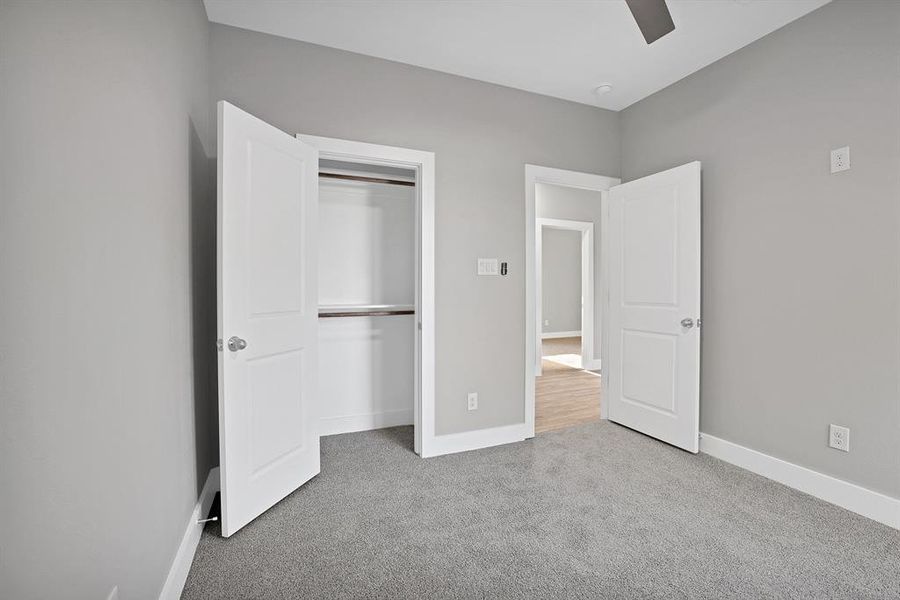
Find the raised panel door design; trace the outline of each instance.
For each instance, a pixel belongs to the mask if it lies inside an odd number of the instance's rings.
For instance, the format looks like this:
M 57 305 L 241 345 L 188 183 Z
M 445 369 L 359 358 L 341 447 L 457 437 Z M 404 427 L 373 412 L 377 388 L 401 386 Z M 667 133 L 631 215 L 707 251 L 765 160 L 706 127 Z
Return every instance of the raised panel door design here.
M 224 345 L 219 354 L 219 410 L 222 535 L 230 536 L 320 471 L 317 394 L 316 210 L 318 169 L 318 153 L 306 144 L 223 101 L 219 103 L 218 203 L 218 331 Z
M 677 347 L 674 336 L 638 331 L 622 330 L 622 397 L 625 401 L 665 412 L 673 415 L 676 409 L 674 396 Z
M 623 300 L 626 305 L 663 305 L 672 306 L 677 304 L 677 217 L 677 190 L 665 186 L 652 189 L 643 194 L 625 195 L 622 200 L 624 216 L 623 231 L 622 271 L 623 281 Z
M 305 438 L 303 423 L 303 349 L 263 357 L 248 361 L 248 382 L 250 405 L 250 421 L 251 471 L 253 478 L 282 461 L 289 458 L 293 453 L 303 450 Z
M 697 325 L 700 321 L 700 163 L 690 164 L 613 187 L 608 196 L 608 239 L 606 243 L 609 289 L 608 321 L 609 355 L 603 370 L 607 380 L 609 419 L 692 452 L 698 452 L 699 418 L 700 333 Z
M 302 163 L 296 157 L 260 142 L 252 140 L 248 143 L 249 177 L 246 211 L 248 215 L 247 226 L 247 246 L 249 253 L 248 275 L 249 311 L 254 315 L 303 310 L 303 291 L 304 269 L 302 248 L 303 244 Z

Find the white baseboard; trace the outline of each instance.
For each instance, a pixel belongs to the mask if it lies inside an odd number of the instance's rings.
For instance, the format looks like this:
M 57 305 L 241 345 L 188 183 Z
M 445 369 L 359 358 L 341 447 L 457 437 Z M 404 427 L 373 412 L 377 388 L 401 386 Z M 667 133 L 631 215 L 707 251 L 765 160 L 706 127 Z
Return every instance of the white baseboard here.
M 474 450 L 494 446 L 523 441 L 527 436 L 526 426 L 523 422 L 518 424 L 477 430 L 452 434 L 438 435 L 428 442 L 422 453 L 423 458 Z
M 601 371 L 601 359 L 597 358 L 595 359 L 590 359 L 586 360 L 583 368 L 587 370 L 596 371 Z
M 900 528 L 900 500 L 885 495 L 851 483 L 765 454 L 701 432 L 700 439 L 700 451 L 813 496 L 894 528 Z
M 552 339 L 574 337 L 580 337 L 583 333 L 579 330 L 577 331 L 553 332 L 544 332 L 540 335 L 542 339 Z
M 371 430 L 394 426 L 413 425 L 413 408 L 408 409 L 396 410 L 365 414 L 334 417 L 325 417 L 320 419 L 320 435 L 325 436 L 346 433 Z
M 163 600 L 179 600 L 188 576 L 204 525 L 196 522 L 207 517 L 215 495 L 220 489 L 219 467 L 211 469 L 196 505 L 187 524 L 187 528 L 180 544 L 159 598 Z

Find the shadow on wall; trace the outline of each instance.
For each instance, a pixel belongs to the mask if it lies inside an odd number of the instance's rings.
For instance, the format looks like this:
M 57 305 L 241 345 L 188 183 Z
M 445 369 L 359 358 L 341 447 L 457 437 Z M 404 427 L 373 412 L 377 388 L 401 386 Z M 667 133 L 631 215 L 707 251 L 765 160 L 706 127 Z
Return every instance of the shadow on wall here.
M 218 417 L 217 358 L 215 344 L 217 330 L 216 303 L 216 159 L 208 157 L 194 123 L 189 120 L 189 174 L 191 195 L 190 212 L 190 241 L 191 314 L 192 360 L 197 486 L 197 495 L 201 492 L 209 471 L 218 464 Z

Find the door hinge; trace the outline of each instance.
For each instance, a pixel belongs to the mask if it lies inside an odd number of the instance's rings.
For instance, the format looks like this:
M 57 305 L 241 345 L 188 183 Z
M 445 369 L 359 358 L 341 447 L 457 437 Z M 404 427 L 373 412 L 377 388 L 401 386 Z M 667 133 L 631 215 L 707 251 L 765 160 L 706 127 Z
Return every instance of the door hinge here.
M 216 347 L 217 351 L 223 351 L 224 348 L 223 341 L 221 338 L 216 340 Z

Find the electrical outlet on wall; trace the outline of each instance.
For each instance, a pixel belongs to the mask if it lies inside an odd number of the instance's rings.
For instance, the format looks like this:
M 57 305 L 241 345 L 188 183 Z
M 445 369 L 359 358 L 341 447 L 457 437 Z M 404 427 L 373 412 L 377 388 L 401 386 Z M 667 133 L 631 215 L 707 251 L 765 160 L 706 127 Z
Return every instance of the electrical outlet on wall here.
M 477 410 L 478 406 L 478 395 L 476 392 L 468 393 L 467 401 L 468 403 L 468 410 L 470 411 Z
M 849 452 L 850 432 L 849 428 L 832 424 L 830 424 L 829 431 L 829 447 L 837 449 L 845 452 Z
M 544 321 L 544 326 L 548 326 L 550 325 L 550 321 L 551 320 L 547 319 L 545 320 Z
M 850 169 L 850 149 L 849 145 L 844 147 L 835 149 L 831 151 L 831 172 L 832 174 Z

